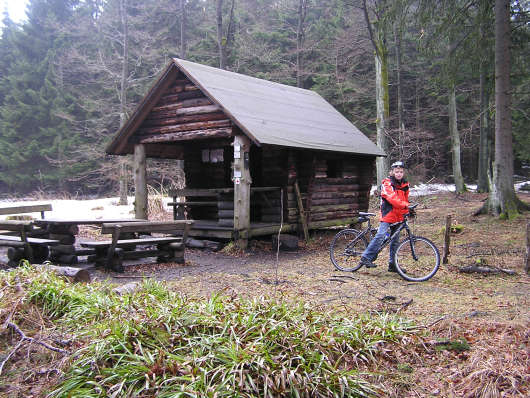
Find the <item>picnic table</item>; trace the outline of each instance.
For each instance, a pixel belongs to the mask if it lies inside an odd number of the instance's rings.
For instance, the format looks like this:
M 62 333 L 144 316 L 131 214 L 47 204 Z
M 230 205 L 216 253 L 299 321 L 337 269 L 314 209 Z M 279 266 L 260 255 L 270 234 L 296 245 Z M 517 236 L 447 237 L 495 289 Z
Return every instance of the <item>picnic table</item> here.
M 43 231 L 43 237 L 53 240 L 59 241 L 60 243 L 50 248 L 50 260 L 62 264 L 74 264 L 78 262 L 78 256 L 89 255 L 94 254 L 94 250 L 87 248 L 80 249 L 75 247 L 76 236 L 79 232 L 79 225 L 91 225 L 100 226 L 105 223 L 138 222 L 147 220 L 139 219 L 127 219 L 109 218 L 95 219 L 89 218 L 69 219 L 49 218 L 45 219 L 34 220 L 34 224 L 40 227 Z

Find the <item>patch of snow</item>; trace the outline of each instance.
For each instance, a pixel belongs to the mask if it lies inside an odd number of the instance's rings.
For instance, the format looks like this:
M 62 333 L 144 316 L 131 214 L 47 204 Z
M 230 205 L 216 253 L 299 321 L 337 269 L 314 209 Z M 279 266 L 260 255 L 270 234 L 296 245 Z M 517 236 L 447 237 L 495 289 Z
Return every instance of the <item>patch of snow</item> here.
M 119 201 L 117 196 L 112 198 L 107 198 L 88 200 L 48 200 L 26 201 L 0 201 L 0 207 L 11 207 L 29 205 L 52 204 L 52 211 L 45 212 L 45 218 L 64 219 L 106 219 L 110 218 L 121 219 L 134 218 L 134 206 L 133 208 L 134 197 L 128 197 L 128 205 L 118 205 Z M 40 218 L 40 213 L 30 213 L 36 218 Z M 8 216 L 1 216 L 4 219 Z

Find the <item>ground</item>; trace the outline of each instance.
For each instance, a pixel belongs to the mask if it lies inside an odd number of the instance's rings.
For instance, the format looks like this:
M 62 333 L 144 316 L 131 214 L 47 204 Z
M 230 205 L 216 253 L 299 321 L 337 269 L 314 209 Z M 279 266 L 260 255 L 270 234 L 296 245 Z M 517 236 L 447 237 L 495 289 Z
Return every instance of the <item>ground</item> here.
M 448 264 L 444 264 L 431 280 L 421 283 L 411 283 L 386 270 L 387 252 L 380 255 L 375 269 L 363 268 L 354 273 L 336 272 L 329 258 L 328 246 L 336 231 L 321 231 L 313 234 L 309 243 L 304 243 L 298 253 L 276 252 L 269 240 L 252 241 L 248 252 L 225 251 L 216 253 L 197 250 L 186 250 L 186 265 L 166 264 L 145 264 L 129 266 L 123 274 L 108 273 L 102 270 L 90 269 L 94 280 L 106 279 L 118 285 L 148 277 L 168 281 L 171 288 L 195 297 L 207 297 L 215 293 L 248 297 L 267 295 L 283 299 L 303 300 L 324 311 L 340 311 L 349 317 L 358 313 L 377 312 L 396 313 L 417 323 L 421 340 L 412 337 L 389 352 L 383 351 L 371 370 L 380 377 L 392 397 L 441 396 L 476 397 L 523 397 L 530 393 L 530 277 L 523 271 L 526 249 L 526 225 L 530 221 L 528 213 L 515 220 L 502 221 L 489 217 L 472 215 L 485 199 L 484 195 L 469 193 L 462 195 L 447 193 L 416 198 L 420 204 L 417 218 L 411 223 L 415 233 L 429 237 L 442 251 L 445 216 L 451 213 L 454 223 L 462 226 L 461 231 L 451 236 L 451 250 Z M 514 271 L 516 275 L 500 274 L 487 275 L 459 273 L 459 267 L 476 264 L 476 262 Z M 530 194 L 520 194 L 520 198 L 530 203 Z
M 248 253 L 217 253 L 188 250 L 186 266 L 166 264 L 132 267 L 123 275 L 113 275 L 112 280 L 120 284 L 147 276 L 170 281 L 172 288 L 192 296 L 205 297 L 215 293 L 246 296 L 273 295 L 277 297 L 306 301 L 325 311 L 341 311 L 349 315 L 373 311 L 397 313 L 416 322 L 426 340 L 420 343 L 411 341 L 409 346 L 400 346 L 378 362 L 375 369 L 386 381 L 390 397 L 429 396 L 496 397 L 527 396 L 530 377 L 530 277 L 524 273 L 527 214 L 515 220 L 501 221 L 485 216 L 472 216 L 486 197 L 476 194 L 455 195 L 451 193 L 418 198 L 420 205 L 417 218 L 412 224 L 416 233 L 430 237 L 442 251 L 445 216 L 451 214 L 455 223 L 463 226 L 460 233 L 452 235 L 449 263 L 443 265 L 432 279 L 423 283 L 411 283 L 386 270 L 387 253 L 380 254 L 376 269 L 363 268 L 354 273 L 337 272 L 330 262 L 328 250 L 330 241 L 336 231 L 322 231 L 314 234 L 310 242 L 295 253 L 276 252 L 269 241 L 253 241 Z M 458 267 L 476 264 L 477 262 L 515 271 L 516 275 L 500 274 L 490 275 L 458 273 Z M 94 278 L 109 277 L 97 271 Z M 519 195 L 525 201 L 530 201 L 530 195 Z
M 454 222 L 463 226 L 463 231 L 452 236 L 449 263 L 441 266 L 439 271 L 429 282 L 411 283 L 386 270 L 387 251 L 380 255 L 375 269 L 362 268 L 354 273 L 344 273 L 335 270 L 329 259 L 328 245 L 336 231 L 321 231 L 314 233 L 309 244 L 303 244 L 299 252 L 276 252 L 269 241 L 252 241 L 248 253 L 227 253 L 187 249 L 185 266 L 170 264 L 147 264 L 129 267 L 123 275 L 109 274 L 100 270 L 92 270 L 96 279 L 109 279 L 119 284 L 146 276 L 169 281 L 174 288 L 192 296 L 207 296 L 216 292 L 252 296 L 259 294 L 272 294 L 302 299 L 323 307 L 343 308 L 348 311 L 367 311 L 397 308 L 413 299 L 403 310 L 403 314 L 428 323 L 445 316 L 462 318 L 468 316 L 485 320 L 530 323 L 529 299 L 530 279 L 522 271 L 525 253 L 525 227 L 527 220 L 524 216 L 512 221 L 501 221 L 485 216 L 473 217 L 472 213 L 480 206 L 483 196 L 475 194 L 460 196 L 445 194 L 419 198 L 420 205 L 417 218 L 411 224 L 416 233 L 431 238 L 442 251 L 443 231 L 446 214 L 452 214 Z M 504 274 L 488 275 L 466 274 L 458 272 L 458 267 L 475 264 L 478 260 L 492 266 L 517 271 L 515 276 Z M 530 195 L 521 195 L 523 199 L 530 200 Z

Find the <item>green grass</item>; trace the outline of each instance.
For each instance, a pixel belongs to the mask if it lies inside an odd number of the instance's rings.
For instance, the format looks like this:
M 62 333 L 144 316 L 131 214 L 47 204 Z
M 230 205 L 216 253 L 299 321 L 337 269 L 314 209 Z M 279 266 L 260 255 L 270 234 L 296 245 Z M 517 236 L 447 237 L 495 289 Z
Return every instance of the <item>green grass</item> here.
M 131 295 L 117 296 L 107 285 L 95 284 L 90 285 L 70 284 L 48 272 L 37 273 L 28 266 L 8 273 L 0 273 L 0 286 L 5 286 L 4 292 L 22 284 L 26 296 L 25 305 L 36 307 L 56 327 L 69 332 L 79 344 L 57 385 L 50 389 L 48 397 L 121 397 L 144 396 L 171 397 L 244 397 L 309 396 L 313 397 L 376 396 L 381 393 L 381 386 L 375 383 L 376 377 L 367 370 L 383 347 L 414 331 L 414 326 L 394 315 L 354 315 L 347 317 L 317 312 L 306 304 L 273 300 L 261 297 L 250 300 L 234 297 L 214 296 L 208 299 L 192 299 L 168 290 L 164 284 L 145 281 L 141 289 Z

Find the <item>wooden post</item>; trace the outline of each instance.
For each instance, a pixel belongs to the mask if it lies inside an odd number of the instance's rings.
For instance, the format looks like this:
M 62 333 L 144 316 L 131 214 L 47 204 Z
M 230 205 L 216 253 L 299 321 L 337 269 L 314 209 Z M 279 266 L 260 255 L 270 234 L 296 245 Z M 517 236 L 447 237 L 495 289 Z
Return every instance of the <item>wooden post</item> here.
M 451 220 L 451 215 L 447 215 L 446 218 L 445 231 L 445 235 L 443 252 L 442 263 L 447 265 L 448 261 L 448 256 L 450 253 L 450 248 L 449 250 L 450 244 Z
M 299 211 L 300 218 L 302 225 L 304 234 L 304 238 L 307 243 L 309 240 L 309 235 L 306 216 L 303 205 L 300 191 L 298 181 L 295 181 L 294 185 Z
M 524 268 L 526 272 L 526 273 L 530 275 L 530 223 L 526 224 L 526 263 Z
M 135 218 L 140 219 L 147 219 L 148 216 L 147 211 L 147 200 L 148 198 L 147 193 L 146 170 L 146 156 L 145 145 L 141 144 L 136 144 L 134 147 L 134 173 L 135 195 Z
M 250 141 L 247 136 L 239 135 L 234 137 L 234 156 L 233 169 L 234 191 L 234 229 L 236 236 L 236 245 L 242 249 L 246 249 L 248 245 L 248 240 L 250 228 L 250 189 L 251 181 L 249 165 L 249 159 Z

